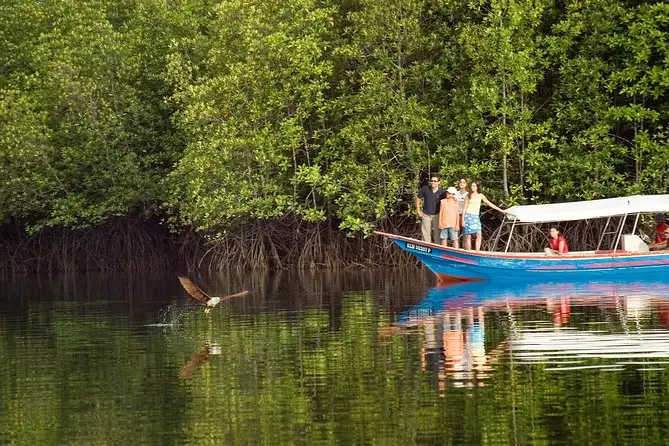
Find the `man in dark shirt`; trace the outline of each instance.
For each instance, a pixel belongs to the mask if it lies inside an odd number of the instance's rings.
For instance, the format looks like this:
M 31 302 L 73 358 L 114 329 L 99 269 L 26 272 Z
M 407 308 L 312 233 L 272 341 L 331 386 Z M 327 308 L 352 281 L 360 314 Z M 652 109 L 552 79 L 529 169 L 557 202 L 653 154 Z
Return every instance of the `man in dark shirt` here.
M 429 185 L 423 186 L 418 193 L 415 201 L 417 214 L 421 219 L 421 228 L 423 240 L 431 243 L 440 244 L 438 221 L 438 217 L 440 208 L 440 200 L 446 197 L 445 190 L 439 187 L 440 181 L 438 176 L 432 176 Z

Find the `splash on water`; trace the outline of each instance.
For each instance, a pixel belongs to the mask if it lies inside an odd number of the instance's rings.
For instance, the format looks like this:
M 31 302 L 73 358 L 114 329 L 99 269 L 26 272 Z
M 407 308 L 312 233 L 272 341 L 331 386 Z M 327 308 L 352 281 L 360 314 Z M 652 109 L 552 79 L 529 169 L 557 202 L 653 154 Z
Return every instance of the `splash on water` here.
M 175 302 L 169 304 L 158 313 L 158 322 L 147 324 L 147 326 L 156 327 L 176 327 L 180 325 L 185 317 L 193 310 L 193 305 L 188 302 Z

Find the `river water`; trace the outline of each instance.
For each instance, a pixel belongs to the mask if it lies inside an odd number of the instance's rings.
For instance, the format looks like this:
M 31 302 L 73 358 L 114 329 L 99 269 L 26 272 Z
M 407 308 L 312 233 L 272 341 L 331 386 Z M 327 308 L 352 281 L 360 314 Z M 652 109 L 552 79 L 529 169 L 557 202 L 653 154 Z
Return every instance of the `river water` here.
M 669 280 L 647 279 L 634 282 L 600 282 L 524 284 L 484 283 L 438 287 L 429 272 L 412 270 L 196 275 L 191 278 L 205 291 L 218 296 L 249 288 L 250 295 L 223 302 L 208 315 L 186 295 L 175 275 L 139 276 L 79 275 L 68 277 L 3 277 L 0 287 L 0 444 L 426 444 L 663 444 L 669 435 Z

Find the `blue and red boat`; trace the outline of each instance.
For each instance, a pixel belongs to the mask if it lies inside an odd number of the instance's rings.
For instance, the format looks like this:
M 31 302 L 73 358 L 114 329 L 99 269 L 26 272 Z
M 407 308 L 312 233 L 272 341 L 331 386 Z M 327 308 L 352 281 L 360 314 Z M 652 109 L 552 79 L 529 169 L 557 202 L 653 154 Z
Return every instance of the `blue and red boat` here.
M 649 196 L 635 196 L 567 203 L 521 206 L 515 206 L 508 209 L 503 224 L 509 226 L 505 252 L 481 251 L 470 251 L 448 247 L 398 235 L 380 232 L 375 233 L 391 240 L 405 251 L 415 256 L 433 272 L 443 282 L 486 280 L 554 280 L 559 277 L 571 280 L 596 277 L 618 277 L 622 275 L 631 275 L 641 277 L 645 274 L 669 273 L 669 250 L 650 251 L 648 246 L 636 232 L 640 216 L 645 213 L 657 213 L 669 210 L 669 194 Z M 569 221 L 597 219 L 607 219 L 597 247 L 590 251 L 577 251 L 564 255 L 549 255 L 533 252 L 508 252 L 514 229 L 522 225 L 531 225 Z M 600 246 L 605 234 L 613 235 L 611 249 L 601 250 Z M 615 230 L 607 231 L 613 219 Z

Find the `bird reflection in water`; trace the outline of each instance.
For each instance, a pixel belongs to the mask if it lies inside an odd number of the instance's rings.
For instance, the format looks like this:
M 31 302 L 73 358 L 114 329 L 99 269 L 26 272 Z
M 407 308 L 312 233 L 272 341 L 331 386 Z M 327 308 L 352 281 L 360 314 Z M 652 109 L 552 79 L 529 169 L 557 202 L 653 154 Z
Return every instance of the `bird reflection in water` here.
M 199 351 L 191 356 L 189 360 L 182 366 L 180 373 L 181 378 L 185 380 L 190 380 L 204 364 L 208 362 L 211 358 L 213 356 L 221 355 L 222 350 L 220 344 L 211 344 L 207 343 L 201 347 Z

